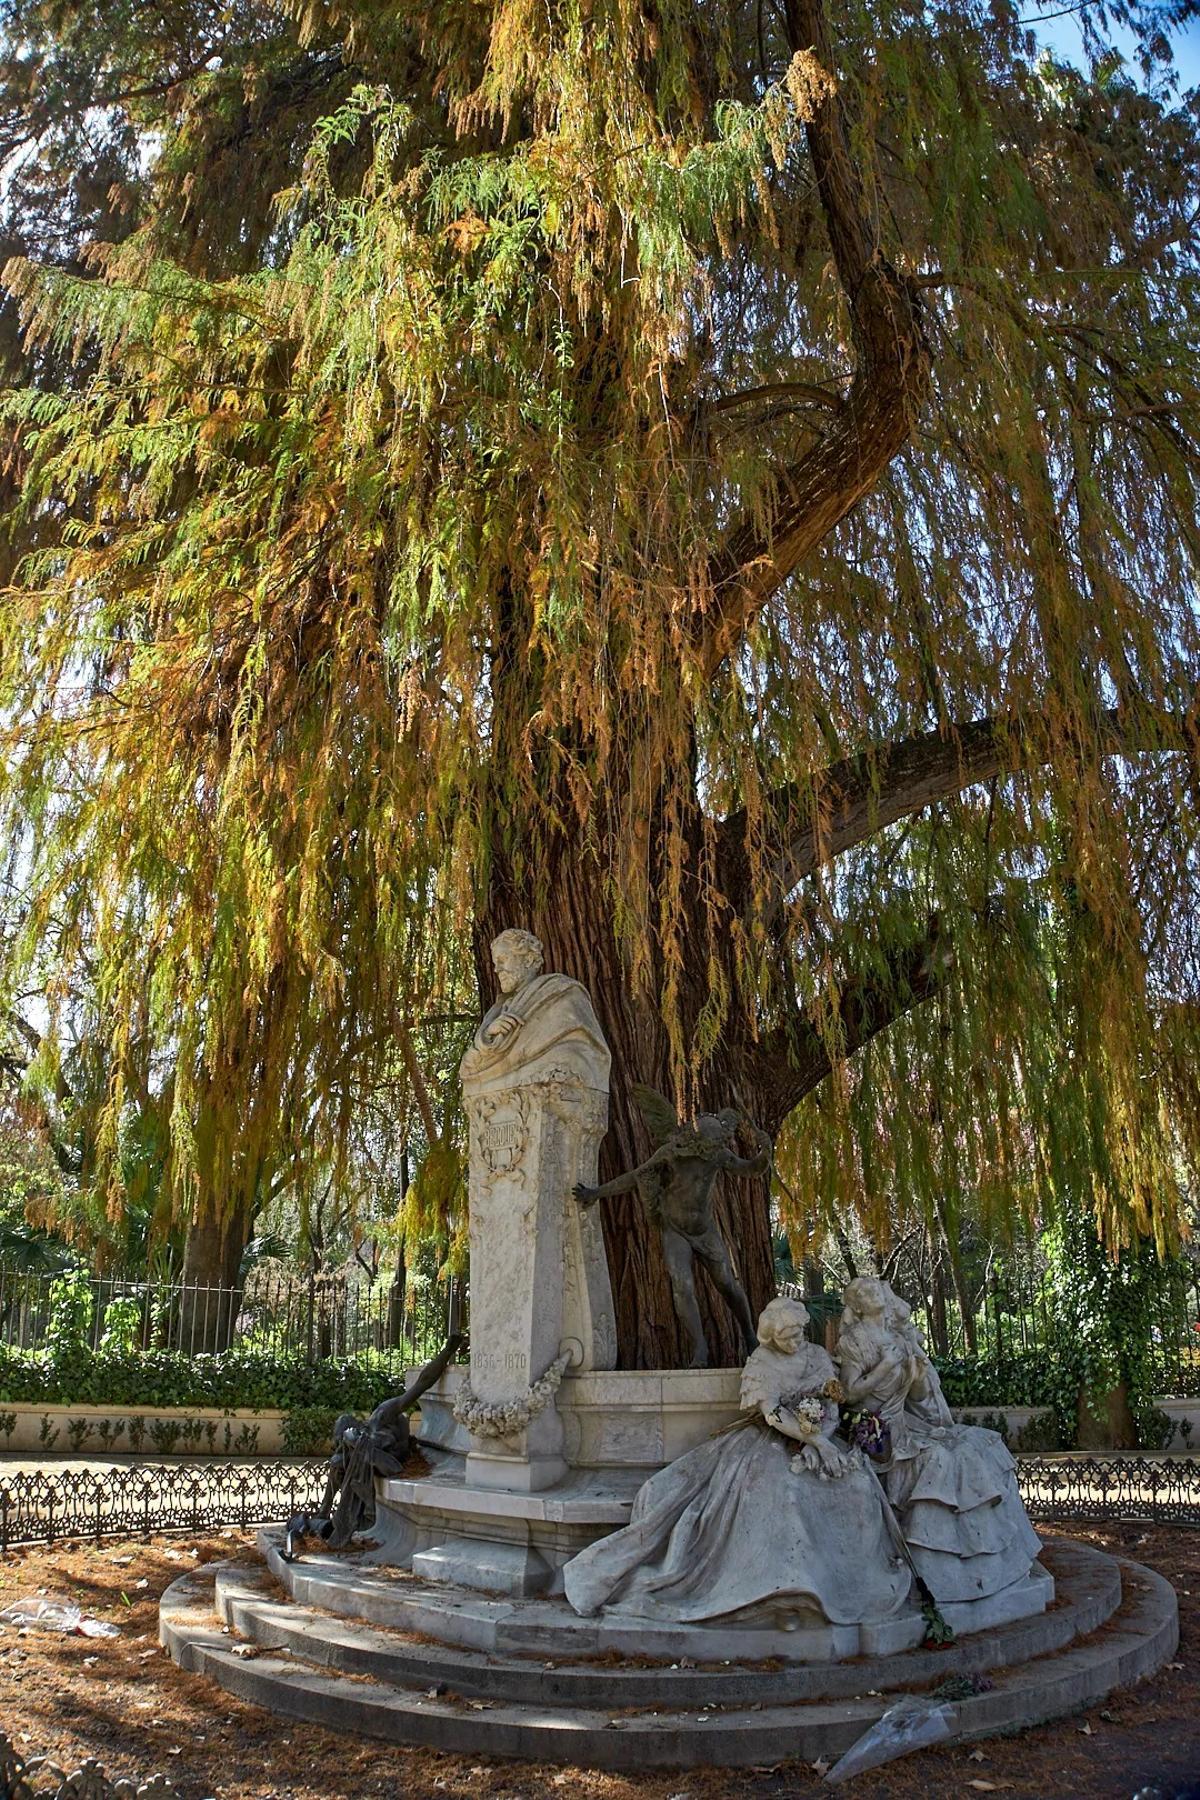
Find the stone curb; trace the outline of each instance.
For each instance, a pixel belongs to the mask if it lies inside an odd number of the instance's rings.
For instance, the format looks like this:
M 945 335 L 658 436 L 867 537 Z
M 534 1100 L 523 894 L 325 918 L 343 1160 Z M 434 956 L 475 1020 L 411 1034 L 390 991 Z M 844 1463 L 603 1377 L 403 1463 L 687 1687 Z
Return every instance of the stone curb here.
M 280 1714 L 345 1731 L 467 1754 L 522 1758 L 630 1771 L 653 1767 L 738 1766 L 840 1755 L 887 1708 L 884 1696 L 830 1702 L 722 1710 L 609 1713 L 594 1709 L 560 1709 L 462 1700 L 321 1671 L 297 1658 L 251 1650 L 244 1658 L 213 1620 L 214 1572 L 187 1574 L 167 1589 L 160 1607 L 160 1638 L 181 1667 L 212 1676 L 230 1692 Z M 1122 1562 L 1123 1602 L 1107 1627 L 1071 1647 L 1001 1671 L 994 1691 L 954 1704 L 952 1741 L 1017 1730 L 1085 1707 L 1117 1688 L 1150 1675 L 1172 1655 L 1179 1639 L 1175 1590 L 1161 1576 L 1136 1564 Z
M 642 1708 L 655 1703 L 667 1683 L 675 1706 L 743 1705 L 840 1698 L 936 1683 L 951 1666 L 956 1674 L 988 1671 L 1058 1650 L 1102 1625 L 1121 1603 L 1120 1577 L 1111 1559 L 1088 1549 L 1057 1545 L 1048 1557 L 1062 1598 L 1049 1612 L 990 1631 L 963 1637 L 946 1650 L 920 1650 L 841 1663 L 795 1664 L 785 1669 L 720 1667 L 686 1670 L 664 1665 L 604 1670 L 560 1658 L 550 1667 L 529 1658 L 505 1657 L 417 1640 L 385 1625 L 343 1624 L 335 1614 L 273 1596 L 266 1571 L 238 1566 L 217 1567 L 215 1600 L 218 1617 L 264 1649 L 281 1649 L 328 1668 L 393 1682 L 445 1682 L 464 1694 L 500 1700 Z M 725 1648 L 736 1649 L 736 1632 L 728 1633 Z

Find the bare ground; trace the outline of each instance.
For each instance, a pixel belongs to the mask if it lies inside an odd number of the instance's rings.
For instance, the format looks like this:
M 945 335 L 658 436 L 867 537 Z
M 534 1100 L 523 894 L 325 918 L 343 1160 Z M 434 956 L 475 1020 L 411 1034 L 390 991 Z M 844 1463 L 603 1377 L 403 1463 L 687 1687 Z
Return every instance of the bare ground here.
M 701 1771 L 628 1777 L 548 1766 L 492 1762 L 388 1745 L 357 1743 L 322 1729 L 288 1723 L 231 1698 L 210 1681 L 181 1673 L 157 1647 L 157 1602 L 162 1590 L 187 1567 L 238 1553 L 249 1541 L 233 1532 L 195 1539 L 172 1538 L 14 1552 L 0 1561 L 0 1607 L 28 1594 L 65 1599 L 121 1627 L 117 1639 L 90 1639 L 8 1628 L 0 1636 L 0 1724 L 25 1756 L 44 1753 L 70 1769 L 91 1754 L 104 1763 L 110 1775 L 166 1772 L 185 1800 L 338 1800 L 380 1794 L 415 1800 L 533 1800 L 562 1793 L 585 1800 L 782 1800 L 830 1793 L 812 1770 L 796 1765 L 742 1772 Z M 1078 1539 L 1142 1559 L 1169 1577 L 1179 1591 L 1182 1639 L 1177 1662 L 1153 1679 L 1074 1719 L 978 1747 L 927 1751 L 857 1780 L 846 1791 L 867 1800 L 1003 1793 L 1046 1800 L 1128 1800 L 1148 1789 L 1144 1800 L 1200 1800 L 1200 1529 L 1117 1527 L 1075 1529 Z

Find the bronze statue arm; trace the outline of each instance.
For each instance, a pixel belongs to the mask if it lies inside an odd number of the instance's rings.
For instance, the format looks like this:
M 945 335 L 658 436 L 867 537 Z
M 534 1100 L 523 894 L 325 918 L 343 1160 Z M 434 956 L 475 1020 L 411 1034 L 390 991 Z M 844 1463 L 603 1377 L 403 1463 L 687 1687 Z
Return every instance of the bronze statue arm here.
M 772 1161 L 772 1147 L 768 1139 L 763 1148 L 752 1158 L 743 1158 L 730 1151 L 722 1151 L 715 1159 L 717 1167 L 725 1172 L 738 1175 L 756 1175 L 768 1172 Z
M 638 1178 L 654 1159 L 632 1171 L 614 1178 L 601 1186 L 591 1187 L 583 1183 L 577 1183 L 573 1189 L 574 1198 L 582 1205 L 586 1206 L 603 1199 L 623 1195 L 634 1191 Z
M 397 1416 L 405 1413 L 441 1377 L 462 1342 L 461 1333 L 455 1333 L 450 1336 L 442 1350 L 421 1369 L 410 1385 L 401 1395 L 383 1402 L 372 1415 L 372 1422 L 376 1427 L 389 1428 Z

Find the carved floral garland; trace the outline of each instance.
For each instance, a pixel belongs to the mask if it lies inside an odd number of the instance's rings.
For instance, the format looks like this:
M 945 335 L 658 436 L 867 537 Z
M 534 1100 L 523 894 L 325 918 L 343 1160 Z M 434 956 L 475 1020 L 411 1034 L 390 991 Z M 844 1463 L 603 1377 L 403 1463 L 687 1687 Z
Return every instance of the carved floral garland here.
M 491 1403 L 479 1400 L 471 1387 L 469 1377 L 463 1383 L 453 1405 L 453 1417 L 475 1436 L 500 1438 L 513 1435 L 527 1427 L 552 1402 L 573 1354 L 568 1350 L 555 1359 L 538 1381 L 528 1388 L 524 1397 L 501 1403 Z

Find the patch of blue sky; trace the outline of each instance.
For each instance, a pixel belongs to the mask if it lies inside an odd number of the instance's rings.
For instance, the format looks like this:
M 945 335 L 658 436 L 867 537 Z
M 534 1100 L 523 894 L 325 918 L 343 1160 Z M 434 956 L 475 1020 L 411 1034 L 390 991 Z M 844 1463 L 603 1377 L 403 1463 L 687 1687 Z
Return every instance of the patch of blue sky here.
M 1090 59 L 1085 40 L 1082 16 L 1086 13 L 1095 21 L 1098 9 L 1093 0 L 1063 4 L 1050 0 L 1038 6 L 1034 0 L 1025 0 L 1020 9 L 1022 20 L 1033 29 L 1040 42 L 1058 57 L 1082 68 L 1089 67 Z M 1200 19 L 1194 19 L 1169 33 L 1179 91 L 1186 92 L 1200 87 Z M 1105 25 L 1098 27 L 1101 38 L 1124 59 L 1126 71 L 1131 78 L 1141 81 L 1135 34 L 1110 18 Z

